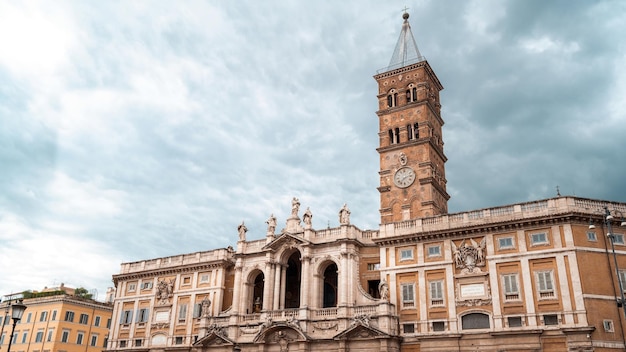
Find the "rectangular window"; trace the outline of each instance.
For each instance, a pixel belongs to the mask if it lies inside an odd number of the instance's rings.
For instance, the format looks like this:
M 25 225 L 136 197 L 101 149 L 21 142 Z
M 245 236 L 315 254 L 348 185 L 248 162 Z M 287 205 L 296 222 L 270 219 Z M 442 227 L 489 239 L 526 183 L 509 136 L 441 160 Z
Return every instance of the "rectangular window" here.
M 35 342 L 41 342 L 43 341 L 43 337 L 44 333 L 43 330 L 41 330 L 36 333 L 36 337 Z
M 432 306 L 440 306 L 444 305 L 443 290 L 443 283 L 442 279 L 437 281 L 432 281 L 429 283 L 430 289 L 430 301 Z
M 621 286 L 625 293 L 626 293 L 626 270 L 620 270 L 619 273 L 619 279 L 621 283 Z
M 552 271 L 540 271 L 536 273 L 537 285 L 539 296 L 539 298 L 551 298 L 555 296 L 553 281 L 553 275 Z
M 83 341 L 84 333 L 80 332 L 77 335 L 77 337 L 76 344 L 81 345 Z
M 614 244 L 623 245 L 625 244 L 624 239 L 624 235 L 622 234 L 613 233 L 613 242 Z
M 107 321 L 106 328 L 109 329 L 111 328 L 111 318 L 108 318 Z
M 57 311 L 55 309 L 52 313 L 51 320 L 54 321 L 56 320 Z
M 137 347 L 141 347 L 142 345 L 142 339 L 135 339 L 135 343 L 134 346 Z
M 65 319 L 64 320 L 68 322 L 73 322 L 74 318 L 74 312 L 70 311 L 67 311 L 65 315 Z
M 401 256 L 400 260 L 412 260 L 413 258 L 413 250 L 411 249 L 404 249 L 400 251 Z
M 92 335 L 91 337 L 90 346 L 97 346 L 97 335 Z
M 603 325 L 605 332 L 614 332 L 613 320 L 603 320 Z
M 442 321 L 435 321 L 437 322 L 432 322 L 432 330 L 435 331 L 445 331 L 445 323 Z
M 12 340 L 11 341 L 12 344 L 16 344 L 17 342 L 18 337 L 19 333 L 15 333 L 13 336 Z
M 176 336 L 175 339 L 175 344 L 177 344 L 178 345 L 183 343 L 183 337 L 179 336 Z
M 30 312 L 27 314 L 26 323 L 30 323 L 32 316 L 32 312 Z
M 587 232 L 587 237 L 588 241 L 593 241 L 593 242 L 597 241 L 597 237 L 595 232 Z
M 100 322 L 101 318 L 100 316 L 96 316 L 94 320 L 94 326 L 98 327 L 100 326 Z
M 8 325 L 10 322 L 10 317 L 11 317 L 10 315 L 6 315 L 4 321 L 4 325 Z
M 208 274 L 201 274 L 199 279 L 200 283 L 208 283 L 209 281 L 210 275 Z
M 502 277 L 502 283 L 504 290 L 505 300 L 518 300 L 519 298 L 518 274 L 503 274 Z
M 2 333 L 2 335 L 0 337 L 0 345 L 4 344 L 4 341 L 6 333 Z
M 202 308 L 202 304 L 200 303 L 196 303 L 195 305 L 194 303 L 193 318 L 197 318 L 201 316 L 202 312 L 201 313 Z
M 142 286 L 141 289 L 143 290 L 152 289 L 153 285 L 153 283 L 151 282 L 144 282 L 143 284 L 142 282 Z
M 414 284 L 410 283 L 411 284 L 403 284 L 401 285 L 402 295 L 402 306 L 405 307 L 413 307 L 415 306 L 414 295 Z
M 53 340 L 54 330 L 49 330 L 48 333 L 46 341 L 49 342 L 51 342 Z
M 545 315 L 543 316 L 544 320 L 544 325 L 558 325 L 558 316 L 555 314 L 551 314 L 549 315 Z
M 548 242 L 546 233 L 533 233 L 535 234 L 531 234 L 531 241 L 532 245 L 534 245 L 547 244 Z
M 148 322 L 149 310 L 148 308 L 143 308 L 138 311 L 137 320 L 137 322 L 142 323 Z
M 510 249 L 514 248 L 514 246 L 513 237 L 503 237 L 498 239 L 499 249 Z
M 124 310 L 121 316 L 120 324 L 130 324 L 132 321 L 132 310 Z
M 178 319 L 179 322 L 183 322 L 186 320 L 187 310 L 187 304 L 183 304 L 179 306 Z
M 518 316 L 516 317 L 508 317 L 507 319 L 509 328 L 510 327 L 521 327 L 522 325 L 522 318 Z
M 44 311 L 40 313 L 40 320 L 38 321 L 42 322 L 45 322 L 47 319 L 48 312 L 46 311 Z
M 61 342 L 66 343 L 68 342 L 69 338 L 69 333 L 71 333 L 67 330 L 63 330 L 62 335 L 62 337 Z
M 80 314 L 79 323 L 82 324 L 87 325 L 88 323 L 88 317 L 90 317 L 86 314 Z
M 22 336 L 22 338 L 21 343 L 26 343 L 28 335 L 28 332 L 24 332 Z
M 432 246 L 428 246 L 427 249 L 428 253 L 428 257 L 437 257 L 441 256 L 441 249 L 440 245 L 434 245 Z
M 127 290 L 128 292 L 132 292 L 136 291 L 136 284 L 134 283 L 129 283 L 128 286 Z
M 370 271 L 375 271 L 380 269 L 380 263 L 368 263 L 367 266 L 367 270 Z
M 409 324 L 403 324 L 403 332 L 406 334 L 410 333 L 414 333 L 415 331 L 415 324 L 411 323 Z
M 125 340 L 121 340 L 120 342 L 119 340 L 119 347 L 124 348 L 126 347 L 127 342 Z

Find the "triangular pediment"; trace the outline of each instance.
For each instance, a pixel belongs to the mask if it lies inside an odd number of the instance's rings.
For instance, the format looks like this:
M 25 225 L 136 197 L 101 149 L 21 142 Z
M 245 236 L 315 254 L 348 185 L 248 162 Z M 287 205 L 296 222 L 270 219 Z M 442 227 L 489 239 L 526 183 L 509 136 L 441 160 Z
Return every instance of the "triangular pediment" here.
M 253 340 L 256 343 L 262 342 L 267 343 L 282 343 L 286 342 L 289 343 L 297 341 L 306 341 L 310 338 L 297 326 L 291 326 L 287 324 L 279 323 L 273 323 L 268 327 L 261 330 Z
M 350 340 L 361 339 L 384 338 L 391 338 L 392 336 L 374 327 L 358 323 L 351 326 L 347 329 L 335 336 L 334 339 L 339 340 Z
M 310 241 L 306 240 L 302 237 L 298 235 L 293 234 L 285 232 L 279 236 L 271 242 L 265 245 L 264 250 L 270 249 L 275 251 L 282 248 L 286 247 L 295 248 L 310 244 Z
M 192 345 L 197 347 L 220 346 L 231 346 L 235 345 L 235 342 L 227 337 L 225 334 L 218 330 L 212 330 L 205 336 L 199 339 Z

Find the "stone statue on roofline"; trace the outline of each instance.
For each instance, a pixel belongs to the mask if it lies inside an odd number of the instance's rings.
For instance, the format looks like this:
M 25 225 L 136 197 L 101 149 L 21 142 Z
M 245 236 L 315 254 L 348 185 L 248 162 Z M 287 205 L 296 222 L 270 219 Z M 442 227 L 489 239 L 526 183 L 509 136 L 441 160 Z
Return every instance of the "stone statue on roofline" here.
M 277 219 L 276 218 L 272 213 L 266 222 L 267 226 L 268 224 L 267 231 L 269 233 L 274 234 L 277 223 Z
M 346 225 L 350 224 L 350 215 L 351 213 L 347 206 L 348 205 L 344 203 L 343 207 L 340 209 L 339 214 L 339 219 L 340 225 Z
M 308 207 L 307 208 L 303 216 L 303 220 L 305 225 L 305 228 L 310 229 L 312 225 L 312 217 L 313 217 L 312 213 Z
M 243 221 L 242 222 L 238 227 L 239 241 L 245 241 L 246 239 L 246 233 L 248 230 Z
M 292 200 L 292 208 L 291 217 L 296 218 L 298 217 L 299 207 L 300 207 L 300 203 L 298 198 L 294 197 Z

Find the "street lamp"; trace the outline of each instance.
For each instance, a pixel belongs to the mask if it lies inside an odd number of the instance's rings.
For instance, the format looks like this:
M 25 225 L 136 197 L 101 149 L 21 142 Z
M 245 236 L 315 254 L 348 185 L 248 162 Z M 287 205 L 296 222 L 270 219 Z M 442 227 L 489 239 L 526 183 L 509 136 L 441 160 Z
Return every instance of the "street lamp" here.
M 605 205 L 604 210 L 604 222 L 607 228 L 608 232 L 606 236 L 610 239 L 612 252 L 614 261 L 615 269 L 617 277 L 620 295 L 620 298 L 617 299 L 617 303 L 618 307 L 622 307 L 626 319 L 626 305 L 624 293 L 624 284 L 621 279 L 618 266 L 617 258 L 615 250 L 614 242 L 616 237 L 612 230 L 612 221 L 614 220 L 614 216 L 612 215 L 610 210 Z M 619 213 L 622 219 L 620 225 L 622 227 L 626 226 L 626 222 L 621 212 L 617 210 L 613 210 L 614 213 Z M 590 222 L 589 228 L 592 229 L 596 227 Z
M 7 352 L 10 352 L 12 342 L 14 334 L 15 327 L 18 321 L 20 321 L 26 308 L 26 306 L 21 302 L 23 301 L 17 301 L 19 302 L 11 305 L 12 311 L 11 316 L 13 320 L 13 323 L 12 330 Z

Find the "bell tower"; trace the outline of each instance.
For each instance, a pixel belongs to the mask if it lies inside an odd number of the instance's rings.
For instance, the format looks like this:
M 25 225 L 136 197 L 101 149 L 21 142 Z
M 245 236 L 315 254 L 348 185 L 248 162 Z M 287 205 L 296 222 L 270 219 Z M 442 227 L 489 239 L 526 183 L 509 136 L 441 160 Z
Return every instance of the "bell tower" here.
M 380 193 L 380 202 L 381 224 L 414 219 L 447 213 L 447 202 L 450 197 L 446 192 L 445 163 L 447 159 L 443 151 L 441 107 L 438 94 L 443 88 L 431 67 L 419 52 L 408 21 L 409 14 L 405 12 L 401 33 L 388 67 L 380 70 L 374 77 L 378 84 L 379 149 L 377 148 L 380 158 L 380 185 L 378 189 Z

